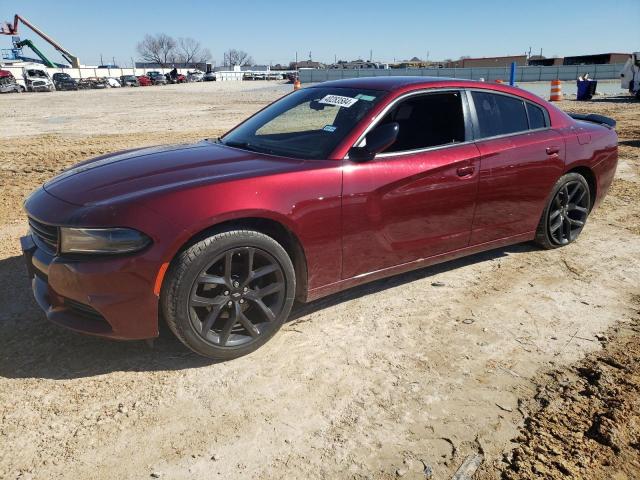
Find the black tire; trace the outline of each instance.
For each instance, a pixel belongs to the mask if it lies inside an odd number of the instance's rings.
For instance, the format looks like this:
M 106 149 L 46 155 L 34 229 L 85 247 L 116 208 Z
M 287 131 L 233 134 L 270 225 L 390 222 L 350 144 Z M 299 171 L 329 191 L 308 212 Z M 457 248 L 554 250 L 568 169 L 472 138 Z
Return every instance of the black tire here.
M 558 248 L 569 244 L 576 240 L 583 228 L 591 209 L 591 194 L 589 184 L 583 176 L 575 172 L 564 175 L 558 179 L 551 192 L 537 228 L 535 242 L 546 249 Z
M 295 271 L 291 260 L 284 248 L 272 238 L 259 232 L 247 230 L 233 230 L 215 234 L 196 243 L 177 255 L 170 265 L 161 292 L 161 307 L 166 323 L 179 340 L 196 353 L 217 360 L 228 360 L 245 355 L 257 349 L 265 343 L 278 331 L 289 315 L 294 301 L 296 286 Z

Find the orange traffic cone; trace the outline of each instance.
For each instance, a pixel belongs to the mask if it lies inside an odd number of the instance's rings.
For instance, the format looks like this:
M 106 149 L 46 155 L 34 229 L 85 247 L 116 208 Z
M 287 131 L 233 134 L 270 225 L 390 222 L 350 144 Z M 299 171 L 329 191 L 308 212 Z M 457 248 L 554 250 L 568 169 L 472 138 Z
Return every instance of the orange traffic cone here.
M 299 90 L 301 87 L 301 83 L 297 78 L 294 82 L 294 90 Z
M 552 80 L 551 82 L 550 101 L 561 101 L 563 98 L 562 92 L 561 81 L 559 80 Z

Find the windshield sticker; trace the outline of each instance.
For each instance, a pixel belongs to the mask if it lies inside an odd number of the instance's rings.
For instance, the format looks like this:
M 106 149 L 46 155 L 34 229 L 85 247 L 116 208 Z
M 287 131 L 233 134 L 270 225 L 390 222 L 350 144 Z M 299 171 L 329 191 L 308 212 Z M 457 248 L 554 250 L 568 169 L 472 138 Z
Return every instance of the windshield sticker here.
M 361 94 L 359 94 L 354 97 L 357 99 L 358 99 L 366 101 L 374 101 L 375 99 L 375 97 L 373 96 Z
M 331 125 L 327 125 L 322 129 L 325 131 L 329 132 L 333 132 L 338 128 L 335 126 Z
M 336 95 L 327 95 L 318 102 L 324 104 L 333 105 L 341 107 L 349 108 L 359 100 L 354 98 Z

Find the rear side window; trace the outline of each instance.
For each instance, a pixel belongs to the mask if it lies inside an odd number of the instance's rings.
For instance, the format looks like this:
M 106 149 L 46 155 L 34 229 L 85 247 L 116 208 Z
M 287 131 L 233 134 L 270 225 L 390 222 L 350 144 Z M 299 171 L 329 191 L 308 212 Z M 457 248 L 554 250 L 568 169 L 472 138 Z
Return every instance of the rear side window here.
M 537 129 L 544 128 L 548 126 L 545 114 L 541 108 L 532 104 L 527 102 L 526 105 L 529 121 L 529 125 L 530 129 Z
M 496 136 L 526 131 L 528 127 L 527 113 L 525 109 L 525 102 L 516 98 L 503 95 L 474 91 L 473 90 L 472 95 L 478 119 L 481 138 Z
M 461 93 L 457 91 L 412 96 L 393 107 L 384 117 L 380 124 L 395 122 L 399 123 L 399 132 L 396 142 L 386 149 L 384 153 L 407 151 L 422 149 L 457 143 L 465 141 L 465 127 Z

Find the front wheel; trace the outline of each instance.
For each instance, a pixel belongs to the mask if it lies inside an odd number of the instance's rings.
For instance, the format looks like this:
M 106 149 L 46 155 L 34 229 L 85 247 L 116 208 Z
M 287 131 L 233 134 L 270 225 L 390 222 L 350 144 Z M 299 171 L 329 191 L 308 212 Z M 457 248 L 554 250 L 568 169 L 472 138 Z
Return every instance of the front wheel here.
M 585 224 L 591 208 L 591 200 L 589 184 L 583 176 L 577 173 L 569 173 L 562 176 L 555 184 L 536 231 L 536 242 L 544 248 L 551 249 L 564 246 L 575 241 L 581 232 Z
M 174 334 L 188 347 L 199 354 L 217 360 L 227 360 L 248 354 L 266 343 L 280 328 L 288 316 L 293 305 L 296 279 L 292 262 L 283 247 L 271 237 L 258 232 L 246 230 L 235 230 L 219 233 L 200 241 L 182 252 L 172 262 L 162 289 L 161 303 L 166 322 Z

